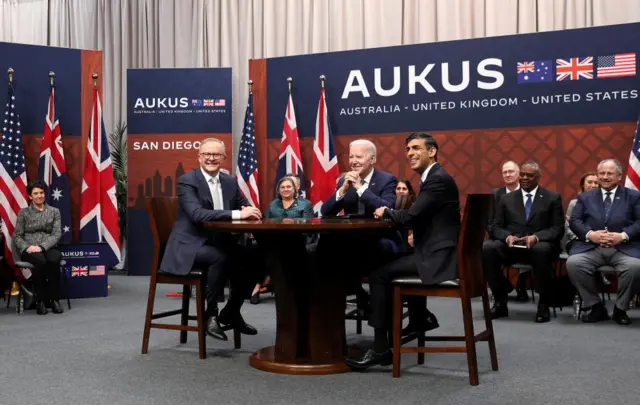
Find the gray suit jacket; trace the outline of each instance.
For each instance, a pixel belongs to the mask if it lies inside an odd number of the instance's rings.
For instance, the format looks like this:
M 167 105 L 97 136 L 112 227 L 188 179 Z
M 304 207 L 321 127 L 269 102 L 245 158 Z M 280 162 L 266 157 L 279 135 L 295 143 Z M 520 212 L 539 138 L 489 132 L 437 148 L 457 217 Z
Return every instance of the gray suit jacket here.
M 565 217 L 565 234 L 561 246 L 565 252 L 568 252 L 570 248 L 569 244 L 574 240 L 578 238 L 570 228 L 570 221 L 572 212 L 577 202 L 577 199 L 572 199 L 568 205 Z

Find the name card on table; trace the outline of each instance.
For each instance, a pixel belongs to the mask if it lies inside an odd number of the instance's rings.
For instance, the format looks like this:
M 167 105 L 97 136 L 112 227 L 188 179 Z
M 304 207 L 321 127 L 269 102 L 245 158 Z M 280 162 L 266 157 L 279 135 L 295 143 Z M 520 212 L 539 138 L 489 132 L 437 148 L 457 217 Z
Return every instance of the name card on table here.
M 65 264 L 63 268 L 65 280 L 62 280 L 63 289 L 66 281 L 70 298 L 83 298 L 104 297 L 108 295 L 108 269 L 115 264 L 109 262 L 111 257 L 109 244 L 104 243 L 79 243 L 59 246 Z

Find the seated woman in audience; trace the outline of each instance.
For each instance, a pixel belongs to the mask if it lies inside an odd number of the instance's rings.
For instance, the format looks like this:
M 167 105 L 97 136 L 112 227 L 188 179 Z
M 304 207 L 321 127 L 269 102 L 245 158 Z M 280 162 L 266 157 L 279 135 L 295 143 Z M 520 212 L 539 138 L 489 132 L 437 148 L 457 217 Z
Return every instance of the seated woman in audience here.
M 300 197 L 297 185 L 295 179 L 289 176 L 285 176 L 278 181 L 277 190 L 277 197 L 271 202 L 265 215 L 265 218 L 281 219 L 286 218 L 310 218 L 314 217 L 313 207 L 309 201 Z M 263 282 L 255 285 L 250 302 L 255 305 L 260 302 L 259 294 L 270 291 L 270 278 L 267 274 Z M 262 241 L 263 244 L 268 242 Z
M 565 217 L 565 233 L 563 242 L 561 246 L 565 249 L 565 252 L 568 252 L 570 248 L 570 244 L 577 238 L 575 234 L 571 231 L 569 224 L 572 212 L 577 202 L 577 198 L 571 200 L 568 205 Z M 579 185 L 580 189 L 579 193 L 585 192 L 599 187 L 599 184 L 597 174 L 594 172 L 587 172 L 581 177 Z
M 60 292 L 60 271 L 61 253 L 57 248 L 57 244 L 61 236 L 61 223 L 60 210 L 45 203 L 45 185 L 38 180 L 28 185 L 27 190 L 31 204 L 27 207 L 20 210 L 17 217 L 15 229 L 12 239 L 12 248 L 15 261 L 24 261 L 33 264 L 32 275 L 37 314 L 44 315 L 48 313 L 46 306 L 50 305 L 53 313 L 60 314 L 63 310 L 59 302 Z
M 412 186 L 411 182 L 407 179 L 399 179 L 395 191 L 396 196 L 396 200 L 394 210 L 407 209 L 415 202 L 417 196 Z M 406 248 L 413 248 L 414 243 L 413 240 L 413 230 L 403 231 L 403 239 L 407 245 Z

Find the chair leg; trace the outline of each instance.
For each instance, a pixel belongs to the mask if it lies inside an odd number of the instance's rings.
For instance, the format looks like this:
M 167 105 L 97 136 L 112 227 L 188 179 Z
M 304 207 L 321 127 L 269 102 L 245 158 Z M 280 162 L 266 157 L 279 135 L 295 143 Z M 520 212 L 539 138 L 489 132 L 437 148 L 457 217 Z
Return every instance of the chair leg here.
M 63 270 L 63 275 L 65 282 L 65 293 L 69 310 L 71 310 L 71 304 L 69 290 L 69 276 L 66 275 Z
M 143 335 L 142 350 L 142 354 L 146 354 L 148 351 L 150 332 L 151 317 L 152 317 L 154 305 L 156 290 L 156 286 L 155 279 L 153 276 L 150 280 L 149 297 L 148 295 L 147 309 L 145 317 L 145 322 Z
M 183 287 L 182 305 L 181 322 L 181 326 L 187 326 L 188 324 L 189 308 L 190 304 L 190 300 L 191 286 L 188 284 L 184 284 Z M 180 330 L 180 343 L 184 345 L 187 341 L 187 330 Z
M 466 349 L 469 374 L 469 380 L 471 385 L 475 386 L 479 384 L 477 360 L 473 322 L 470 299 L 466 298 L 461 298 L 462 305 L 463 319 L 464 325 Z
M 425 334 L 423 331 L 420 336 L 418 338 L 418 347 L 425 347 Z M 424 363 L 425 353 L 418 353 L 418 363 L 419 365 L 423 365 Z
M 486 329 L 489 335 L 488 338 L 488 342 L 491 361 L 492 370 L 497 371 L 498 369 L 498 363 L 496 347 L 493 328 L 492 324 L 491 313 L 488 295 L 485 290 L 482 296 L 483 307 Z
M 362 319 L 359 314 L 357 314 L 356 325 L 356 332 L 358 335 L 362 334 Z
M 197 281 L 196 288 L 196 314 L 198 333 L 199 357 L 201 359 L 206 359 L 206 337 L 205 333 L 206 323 L 204 316 L 205 312 L 204 282 L 203 277 Z
M 403 308 L 400 287 L 394 285 L 393 290 L 393 310 L 392 314 L 393 330 L 393 377 L 397 379 L 400 375 L 400 369 L 401 355 L 400 351 L 401 347 L 401 336 Z
M 234 348 L 236 349 L 240 349 L 241 347 L 241 334 L 239 331 L 235 330 L 233 331 L 234 341 Z

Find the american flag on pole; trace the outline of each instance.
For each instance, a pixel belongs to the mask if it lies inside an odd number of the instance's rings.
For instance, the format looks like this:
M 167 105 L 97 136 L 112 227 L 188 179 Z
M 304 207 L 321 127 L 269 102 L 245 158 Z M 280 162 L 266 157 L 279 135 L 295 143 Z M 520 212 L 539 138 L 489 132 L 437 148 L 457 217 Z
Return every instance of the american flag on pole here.
M 277 183 L 281 178 L 290 173 L 297 174 L 300 178 L 301 187 L 300 195 L 304 197 L 304 174 L 301 160 L 300 145 L 294 108 L 291 93 L 289 93 L 289 97 L 285 117 L 280 147 L 279 162 L 276 174 L 274 188 L 277 196 Z
M 339 174 L 339 169 L 332 136 L 329 123 L 325 97 L 325 89 L 323 84 L 321 89 L 316 122 L 316 131 L 313 149 L 313 153 L 311 180 L 310 197 L 315 212 L 319 214 L 323 202 L 327 199 L 335 192 L 336 186 L 336 179 Z
M 640 190 L 640 116 L 637 123 L 635 135 L 633 141 L 629 159 L 629 165 L 627 171 L 627 176 L 625 182 L 625 187 L 630 188 L 636 190 Z
M 72 243 L 69 184 L 64 155 L 61 132 L 59 122 L 55 115 L 55 88 L 52 86 L 50 90 L 50 95 L 48 103 L 47 114 L 45 118 L 45 124 L 38 169 L 39 173 L 38 178 L 47 185 L 46 203 L 59 209 L 61 216 L 61 221 L 62 233 L 60 243 Z
M 111 162 L 110 152 L 105 131 L 100 101 L 97 87 L 93 87 L 93 105 L 91 115 L 90 128 L 85 156 L 80 208 L 80 242 L 106 242 L 111 248 L 113 255 L 111 262 L 115 264 L 121 261 L 119 228 L 115 185 Z
M 2 233 L 5 241 L 4 254 L 5 259 L 10 265 L 14 265 L 11 248 L 12 236 L 14 231 L 18 212 L 28 206 L 28 201 L 26 189 L 27 180 L 21 130 L 18 113 L 15 108 L 15 99 L 13 87 L 9 84 L 7 100 L 5 106 L 4 120 L 2 130 L 2 141 L 0 145 L 0 216 L 2 220 Z
M 599 56 L 597 59 L 597 78 L 609 78 L 629 76 L 636 76 L 636 53 L 626 53 L 624 54 L 618 54 L 606 56 Z
M 239 149 L 236 172 L 236 176 L 240 189 L 247 200 L 255 207 L 259 207 L 258 167 L 253 111 L 253 96 L 250 92 L 244 122 L 243 133 L 240 144 Z

